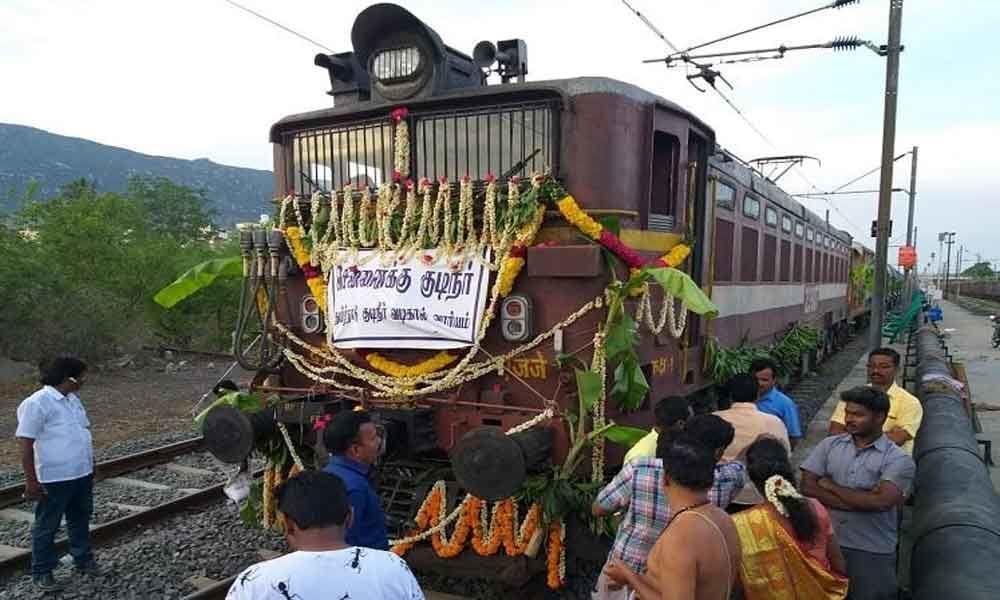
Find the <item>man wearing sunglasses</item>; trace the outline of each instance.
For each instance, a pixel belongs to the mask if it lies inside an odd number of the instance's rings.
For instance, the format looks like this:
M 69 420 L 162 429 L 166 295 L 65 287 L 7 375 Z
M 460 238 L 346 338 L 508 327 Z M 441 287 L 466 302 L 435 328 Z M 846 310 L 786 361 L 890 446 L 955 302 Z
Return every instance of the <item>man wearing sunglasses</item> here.
M 349 500 L 353 510 L 353 521 L 346 531 L 345 540 L 347 544 L 388 551 L 388 542 L 384 515 L 377 492 L 369 479 L 370 467 L 376 462 L 383 448 L 383 433 L 372 420 L 370 415 L 363 411 L 344 411 L 336 414 L 324 429 L 323 437 L 325 448 L 332 455 L 324 471 L 340 477 L 346 486 Z
M 43 369 L 41 381 L 43 387 L 24 400 L 18 407 L 16 436 L 25 477 L 25 498 L 37 501 L 32 529 L 32 574 L 35 587 L 43 592 L 58 591 L 63 586 L 54 579 L 52 572 L 60 558 L 54 549 L 54 537 L 65 515 L 69 550 L 79 574 L 95 575 L 100 573 L 93 556 L 89 533 L 89 523 L 93 507 L 93 451 L 89 420 L 77 393 L 83 385 L 86 363 L 74 357 L 60 356 Z

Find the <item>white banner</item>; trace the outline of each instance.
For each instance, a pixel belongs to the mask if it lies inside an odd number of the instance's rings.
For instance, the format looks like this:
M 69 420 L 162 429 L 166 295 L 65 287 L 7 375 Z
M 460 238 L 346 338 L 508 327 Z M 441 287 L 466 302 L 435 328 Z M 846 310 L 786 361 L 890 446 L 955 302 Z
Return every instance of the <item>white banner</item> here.
M 408 262 L 384 268 L 375 256 L 366 262 L 372 251 L 363 251 L 358 254 L 362 266 L 339 265 L 329 274 L 328 291 L 328 342 L 338 348 L 453 349 L 472 345 L 484 311 L 489 288 L 489 270 L 481 261 L 473 259 L 463 264 L 461 269 L 453 270 L 446 263 L 426 265 L 418 255 Z

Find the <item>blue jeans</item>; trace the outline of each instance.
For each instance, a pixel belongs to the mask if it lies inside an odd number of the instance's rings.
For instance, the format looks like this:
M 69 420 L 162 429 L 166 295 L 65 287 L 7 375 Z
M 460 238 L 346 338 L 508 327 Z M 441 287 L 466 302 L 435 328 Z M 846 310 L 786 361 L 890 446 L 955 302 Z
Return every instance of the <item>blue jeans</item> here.
M 47 494 L 36 504 L 32 535 L 32 575 L 40 575 L 52 572 L 60 560 L 54 546 L 55 536 L 64 515 L 66 520 L 69 548 L 75 564 L 79 566 L 94 561 L 89 534 L 89 523 L 93 508 L 93 475 L 88 476 L 72 480 L 42 484 Z

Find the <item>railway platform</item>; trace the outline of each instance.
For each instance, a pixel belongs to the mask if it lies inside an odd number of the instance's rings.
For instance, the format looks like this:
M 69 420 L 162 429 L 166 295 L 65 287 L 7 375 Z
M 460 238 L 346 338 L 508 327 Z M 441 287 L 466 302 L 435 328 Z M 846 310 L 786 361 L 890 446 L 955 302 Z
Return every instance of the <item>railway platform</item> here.
M 975 314 L 953 302 L 939 301 L 944 317 L 938 325 L 947 338 L 948 347 L 955 362 L 964 365 L 969 385 L 970 400 L 977 408 L 976 413 L 981 429 L 975 437 L 992 445 L 1000 441 L 1000 378 L 1000 350 L 991 347 L 992 326 L 987 317 Z M 842 391 L 867 383 L 866 362 L 868 357 L 866 352 L 833 391 L 808 426 L 804 439 L 794 450 L 792 456 L 793 465 L 798 466 L 818 443 L 826 437 L 830 418 Z M 900 548 L 899 573 L 901 588 L 908 591 L 910 581 L 909 564 L 913 540 L 912 507 L 904 508 L 900 532 Z M 1000 468 L 996 464 L 987 467 L 995 489 L 1000 490 Z M 906 347 L 904 343 L 889 345 L 905 356 Z M 994 464 L 1000 460 L 1000 445 L 993 457 Z M 907 386 L 910 392 L 915 392 L 913 384 Z M 988 446 L 980 444 L 981 451 Z
M 954 303 L 942 300 L 939 304 L 943 312 L 943 319 L 938 326 L 946 335 L 949 348 L 955 361 L 964 364 L 968 379 L 972 402 L 978 407 L 977 415 L 982 431 L 976 434 L 978 439 L 990 442 L 995 448 L 993 459 L 995 463 L 1000 463 L 1000 391 L 1000 349 L 991 348 L 990 339 L 992 332 L 990 322 L 986 317 L 977 315 Z M 867 383 L 866 365 L 867 357 L 866 353 L 858 361 L 849 373 L 832 392 L 809 425 L 802 441 L 794 450 L 792 456 L 793 464 L 797 466 L 820 441 L 826 437 L 830 418 L 842 391 Z M 1000 492 L 1000 466 L 995 464 L 988 469 L 995 487 Z M 905 356 L 905 343 L 889 345 Z M 913 393 L 913 386 L 908 384 L 907 389 Z
M 947 342 L 955 361 L 964 364 L 969 383 L 971 396 L 970 400 L 977 408 L 976 413 L 982 431 L 977 433 L 977 439 L 990 442 L 995 449 L 993 453 L 994 464 L 1000 461 L 1000 396 L 1000 350 L 991 347 L 992 324 L 987 317 L 975 314 L 953 302 L 942 300 L 938 303 L 943 310 L 943 319 L 938 325 L 948 337 Z M 995 464 L 988 468 L 994 487 L 1000 492 L 1000 468 Z

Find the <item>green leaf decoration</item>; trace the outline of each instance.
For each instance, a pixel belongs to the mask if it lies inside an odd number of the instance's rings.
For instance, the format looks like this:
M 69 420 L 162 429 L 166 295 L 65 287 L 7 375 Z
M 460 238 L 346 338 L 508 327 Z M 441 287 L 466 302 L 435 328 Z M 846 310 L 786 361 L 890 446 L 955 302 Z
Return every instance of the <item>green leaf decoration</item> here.
M 693 280 L 688 275 L 681 271 L 670 267 L 659 267 L 657 268 L 644 268 L 643 270 L 654 278 L 665 291 L 683 300 L 688 309 L 697 314 L 711 318 L 718 316 L 718 309 Z
M 195 428 L 201 430 L 205 419 L 210 411 L 217 406 L 227 404 L 243 412 L 255 412 L 263 409 L 263 400 L 259 394 L 251 394 L 240 392 L 231 392 L 220 397 L 213 402 L 196 416 L 194 420 Z
M 609 429 L 603 434 L 606 439 L 612 442 L 625 447 L 630 448 L 649 433 L 649 430 L 633 427 L 621 425 L 615 425 Z
M 649 386 L 644 374 L 633 356 L 627 356 L 618 366 L 615 371 L 615 384 L 612 390 L 612 397 L 623 411 L 630 411 L 638 409 L 649 390 Z
M 195 293 L 209 286 L 218 278 L 237 277 L 242 277 L 242 260 L 240 256 L 227 258 L 215 259 L 198 264 L 184 273 L 173 282 L 157 292 L 153 299 L 159 305 L 168 309 Z
M 577 389 L 580 398 L 587 413 L 589 413 L 596 402 L 601 397 L 602 389 L 602 383 L 598 374 L 592 371 L 586 370 L 575 369 Z
M 622 316 L 609 327 L 606 342 L 606 350 L 608 359 L 613 362 L 617 362 L 626 353 L 632 352 L 633 346 L 638 338 L 636 324 L 628 312 L 623 311 Z
M 610 215 L 597 219 L 604 229 L 608 230 L 616 236 L 620 236 L 621 228 L 620 218 L 618 216 Z

